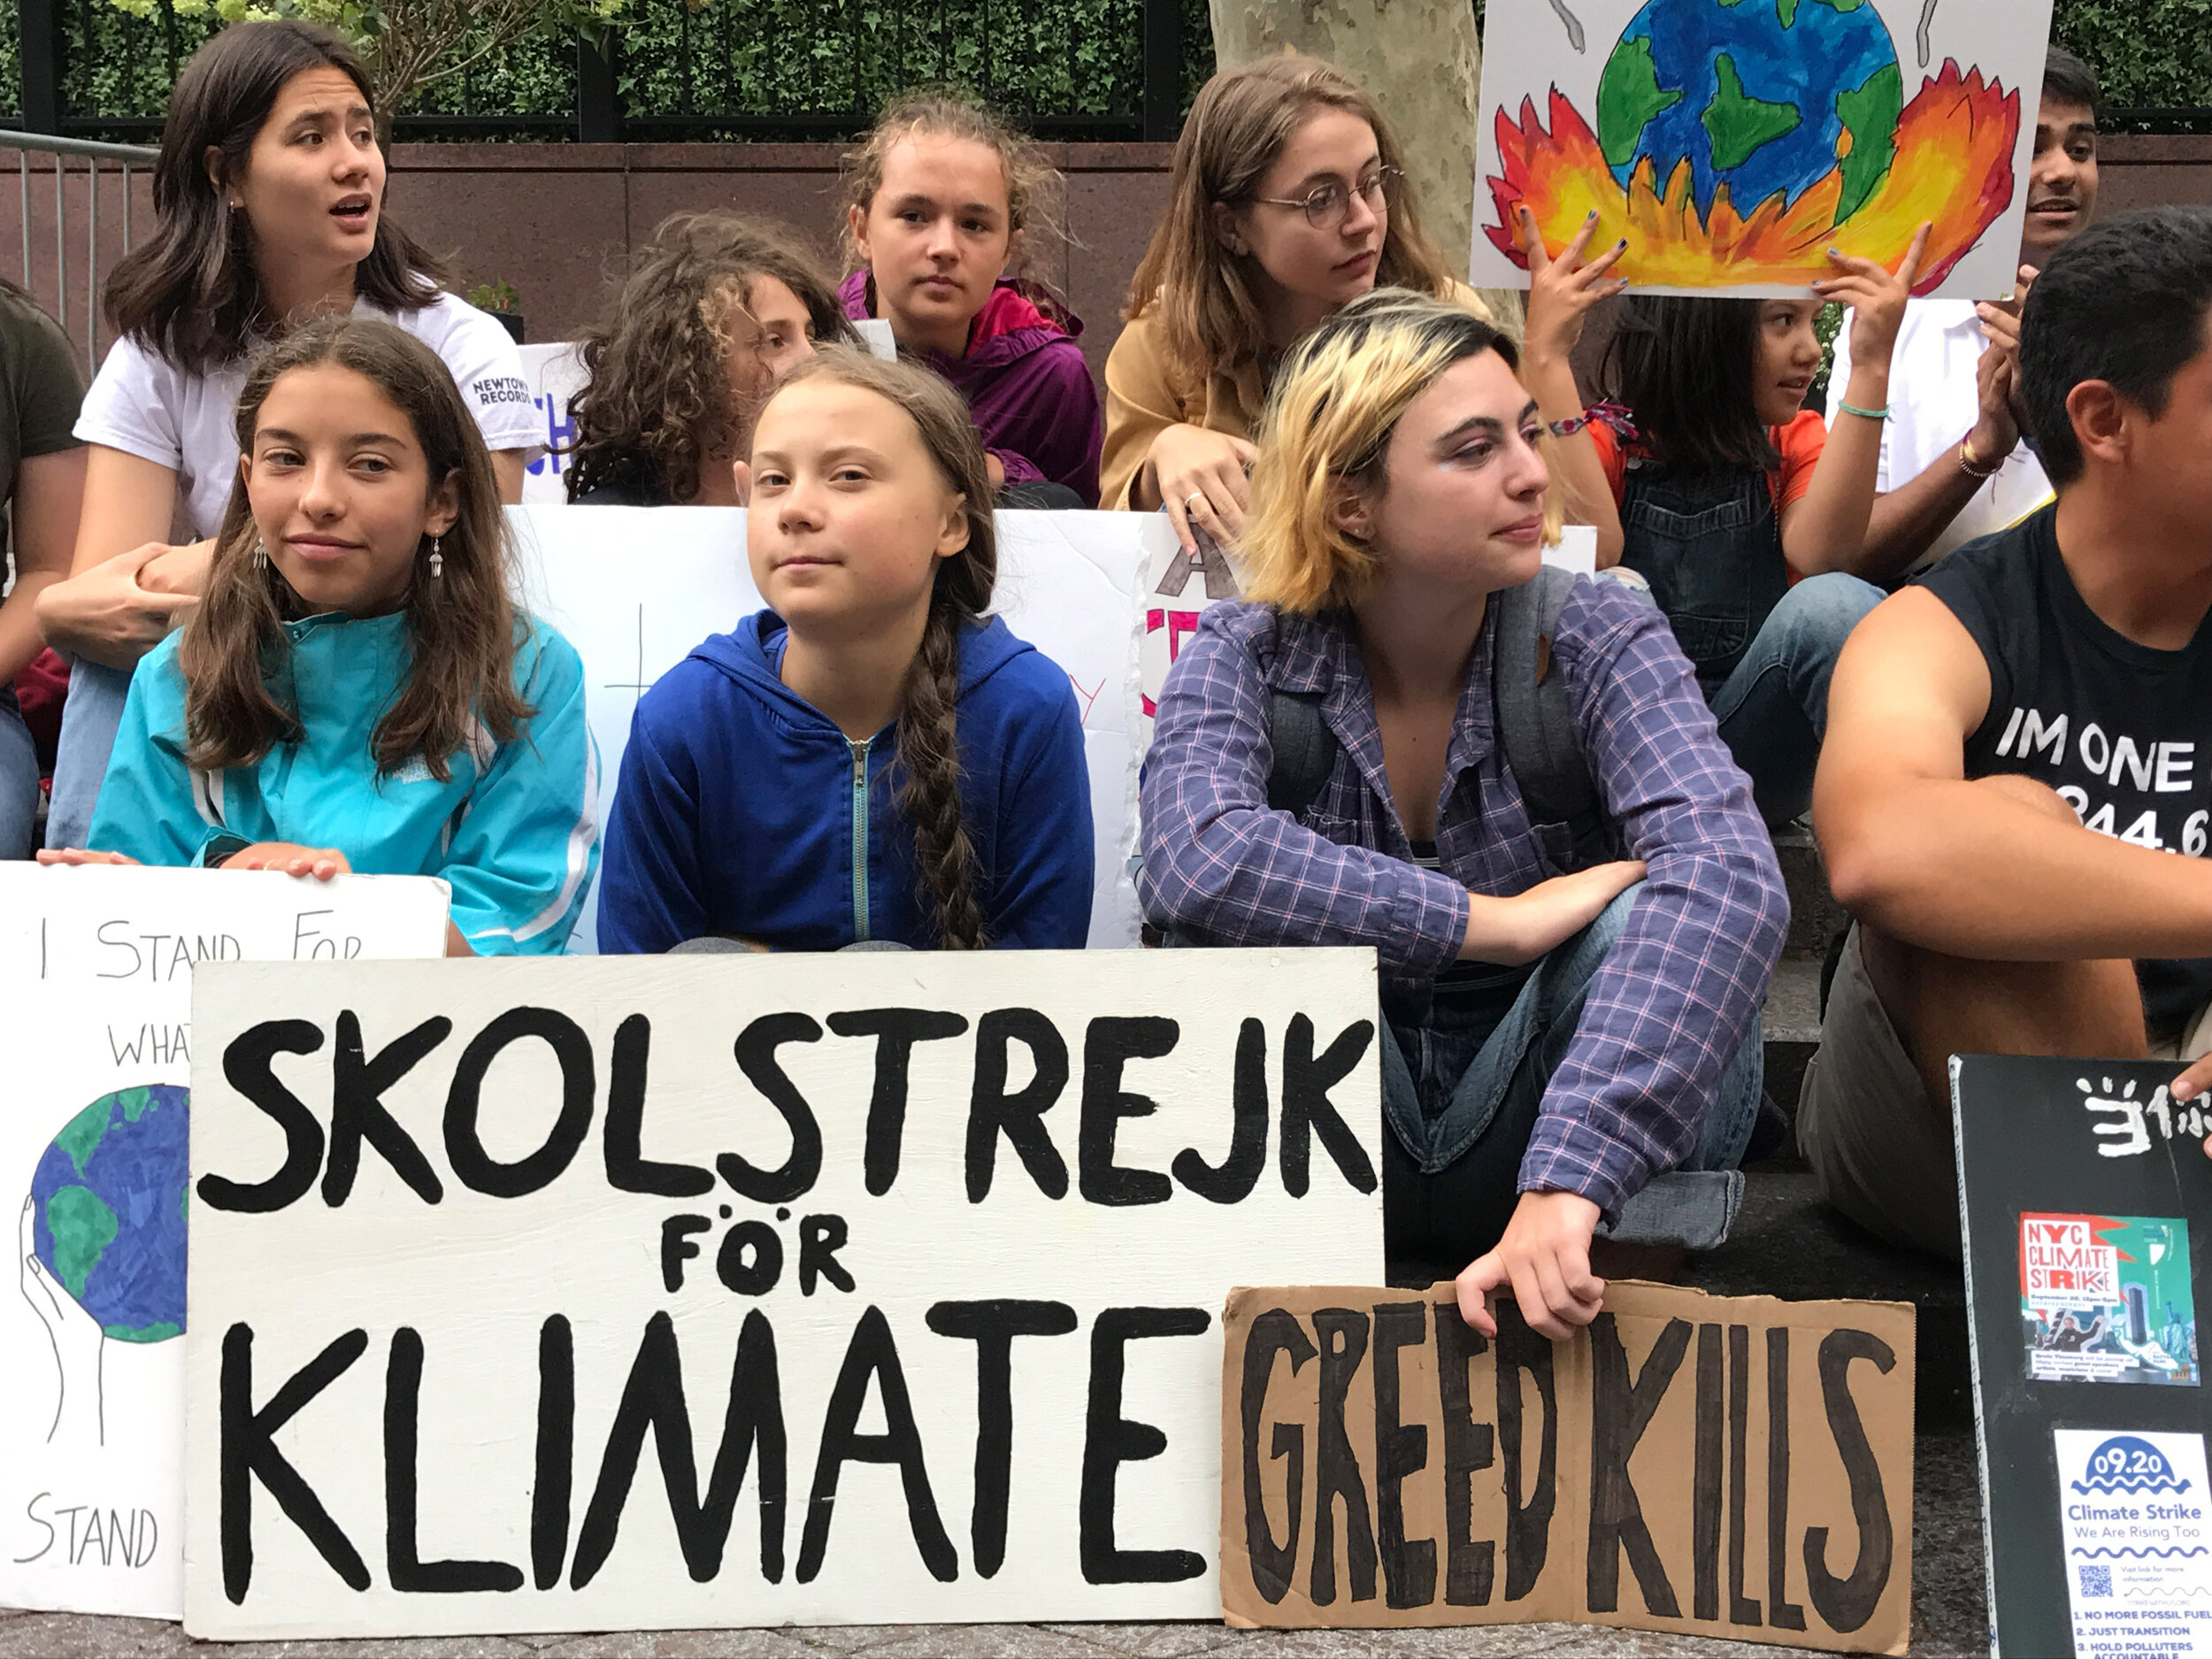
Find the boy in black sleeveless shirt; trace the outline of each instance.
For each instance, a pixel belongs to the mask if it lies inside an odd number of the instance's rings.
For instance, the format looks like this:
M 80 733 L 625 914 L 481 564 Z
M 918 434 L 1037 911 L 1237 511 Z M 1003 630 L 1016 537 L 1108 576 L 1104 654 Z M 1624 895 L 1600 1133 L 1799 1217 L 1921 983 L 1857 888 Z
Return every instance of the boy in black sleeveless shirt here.
M 2025 406 L 2058 501 L 2017 526 L 1962 548 L 1863 622 L 1838 663 L 1815 795 L 1815 821 L 1836 895 L 1856 918 L 1826 1008 L 1823 1046 L 1805 1081 L 1799 1135 L 1828 1201 L 1883 1236 L 1955 1257 L 1960 1251 L 1947 1064 L 1956 1051 L 2196 1060 L 2212 1045 L 2212 211 L 2168 208 L 2130 214 L 2085 232 L 2053 257 L 2027 299 L 2020 356 Z M 2210 1064 L 2180 1079 L 2177 1094 L 2212 1084 Z

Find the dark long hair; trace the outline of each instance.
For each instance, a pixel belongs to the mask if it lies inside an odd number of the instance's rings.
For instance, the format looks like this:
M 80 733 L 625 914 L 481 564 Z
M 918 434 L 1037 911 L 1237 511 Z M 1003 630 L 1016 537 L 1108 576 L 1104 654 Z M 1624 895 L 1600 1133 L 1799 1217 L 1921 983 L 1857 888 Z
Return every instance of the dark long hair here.
M 959 638 L 964 626 L 980 621 L 995 590 L 997 561 L 993 503 L 985 452 L 967 404 L 946 380 L 915 365 L 881 360 L 856 349 L 832 347 L 789 368 L 767 402 L 794 384 L 819 377 L 876 393 L 910 416 L 946 486 L 961 495 L 969 535 L 964 548 L 937 563 L 923 639 L 907 673 L 897 724 L 896 764 L 902 779 L 898 803 L 913 833 L 917 873 L 933 900 L 941 943 L 946 949 L 980 949 L 987 942 L 977 887 L 976 858 L 964 824 L 959 787 L 960 757 L 956 713 L 959 676 Z
M 209 175 L 204 156 L 211 146 L 220 150 L 225 177 L 242 177 L 256 139 L 284 86 L 301 71 L 330 66 L 353 81 L 373 115 L 376 104 L 365 67 L 339 35 L 318 24 L 281 19 L 236 23 L 220 31 L 190 59 L 172 93 L 153 177 L 155 231 L 118 263 L 107 283 L 104 303 L 112 328 L 189 373 L 203 373 L 239 359 L 257 339 L 271 339 L 280 328 L 250 254 L 248 227 L 226 204 L 221 188 Z M 439 263 L 394 223 L 380 204 L 374 244 L 355 272 L 356 293 L 387 311 L 418 310 L 436 298 L 443 272 Z
M 1761 420 L 1754 392 L 1762 301 L 1751 299 L 1632 296 L 1622 302 L 1618 324 L 1606 351 L 1601 378 L 1609 395 L 1628 407 L 1643 438 L 1657 457 L 1679 472 L 1700 473 L 1748 468 L 1766 472 L 1780 463 L 1768 429 Z
M 513 686 L 518 623 L 509 593 L 511 550 L 492 465 L 481 433 L 443 363 L 426 345 L 387 322 L 328 317 L 301 326 L 256 360 L 240 396 L 235 423 L 240 452 L 250 455 L 260 408 L 280 378 L 294 370 L 330 363 L 369 380 L 405 415 L 426 457 L 431 483 L 451 480 L 458 495 L 458 517 L 438 541 L 443 574 L 434 580 L 425 571 L 429 549 L 421 549 L 404 608 L 411 668 L 371 740 L 380 775 L 389 775 L 417 756 L 442 783 L 450 777 L 449 759 L 480 727 L 496 742 L 511 741 L 534 710 Z M 257 764 L 275 743 L 296 741 L 303 733 L 296 709 L 288 705 L 291 649 L 281 623 L 299 602 L 274 564 L 254 557 L 259 539 L 243 479 L 234 484 L 201 605 L 184 630 L 178 661 L 187 683 L 188 763 L 204 772 Z
M 855 340 L 833 283 L 795 234 L 781 227 L 724 211 L 676 214 L 664 220 L 602 320 L 583 334 L 580 352 L 588 381 L 571 403 L 576 432 L 567 486 L 571 501 L 607 486 L 680 503 L 694 497 L 701 457 L 743 445 L 756 411 L 733 396 L 726 366 L 733 312 L 750 311 L 754 280 L 767 275 L 783 282 L 807 310 L 818 343 Z

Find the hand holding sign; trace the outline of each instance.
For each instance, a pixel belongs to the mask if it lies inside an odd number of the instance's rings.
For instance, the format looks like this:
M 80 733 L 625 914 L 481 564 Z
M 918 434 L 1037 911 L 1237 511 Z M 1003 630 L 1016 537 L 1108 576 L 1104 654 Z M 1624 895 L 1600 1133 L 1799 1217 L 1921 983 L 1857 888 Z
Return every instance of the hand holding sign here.
M 1875 260 L 1847 257 L 1832 247 L 1827 255 L 1831 265 L 1839 274 L 1813 284 L 1814 292 L 1824 301 L 1841 303 L 1852 311 L 1850 345 L 1854 367 L 1879 365 L 1886 370 L 1919 272 L 1933 225 L 1923 222 L 1894 273 Z
M 1540 1335 L 1555 1341 L 1570 1340 L 1577 1327 L 1586 1325 L 1601 1311 L 1605 1284 L 1589 1271 L 1590 1246 L 1601 1211 L 1594 1202 L 1576 1194 L 1559 1192 L 1523 1193 L 1500 1244 L 1465 1269 L 1455 1281 L 1462 1317 L 1486 1337 L 1496 1338 L 1499 1327 L 1486 1303 L 1489 1294 L 1509 1285 L 1526 1324 Z
M 335 849 L 316 849 L 291 843 L 277 842 L 257 842 L 223 859 L 220 869 L 247 871 L 281 871 L 295 877 L 311 877 L 326 881 L 352 870 L 343 852 Z

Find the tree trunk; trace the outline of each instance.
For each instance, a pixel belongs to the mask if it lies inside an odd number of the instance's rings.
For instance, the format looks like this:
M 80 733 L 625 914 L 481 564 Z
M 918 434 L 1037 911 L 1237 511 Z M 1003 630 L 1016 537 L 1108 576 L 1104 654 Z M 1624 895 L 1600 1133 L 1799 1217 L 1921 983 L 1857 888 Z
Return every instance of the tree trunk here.
M 1455 277 L 1469 274 L 1481 59 L 1479 37 L 1469 0 L 1209 0 L 1217 67 L 1234 68 L 1290 47 L 1329 61 L 1360 82 L 1386 113 L 1404 153 L 1405 165 L 1425 220 Z M 1518 325 L 1523 297 L 1509 291 L 1489 290 L 1484 296 L 1498 316 Z

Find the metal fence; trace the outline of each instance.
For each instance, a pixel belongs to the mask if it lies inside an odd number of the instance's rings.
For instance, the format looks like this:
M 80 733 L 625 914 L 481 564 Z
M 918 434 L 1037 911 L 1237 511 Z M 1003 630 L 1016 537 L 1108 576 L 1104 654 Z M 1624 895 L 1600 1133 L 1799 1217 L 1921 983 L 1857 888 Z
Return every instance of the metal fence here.
M 157 152 L 151 149 L 0 131 L 0 159 L 12 151 L 18 180 L 21 281 L 85 349 L 88 372 L 96 368 L 99 357 L 101 319 L 99 293 L 108 270 L 133 244 L 134 188 L 146 185 Z M 47 217 L 48 173 L 50 177 L 51 218 Z
M 1171 141 L 1190 99 L 1213 67 L 1205 0 L 713 0 L 695 12 L 687 0 L 632 0 L 629 19 L 606 55 L 572 37 L 535 37 L 436 81 L 399 112 L 396 131 L 401 139 L 567 139 L 604 142 L 703 139 L 831 140 L 863 131 L 888 94 L 928 81 L 966 84 L 1048 138 Z M 219 25 L 211 15 L 181 15 L 165 0 L 141 19 L 104 0 L 18 0 L 15 40 L 0 21 L 0 126 L 83 140 L 150 140 L 157 134 L 175 73 Z M 8 81 L 19 88 L 13 120 L 5 110 Z

